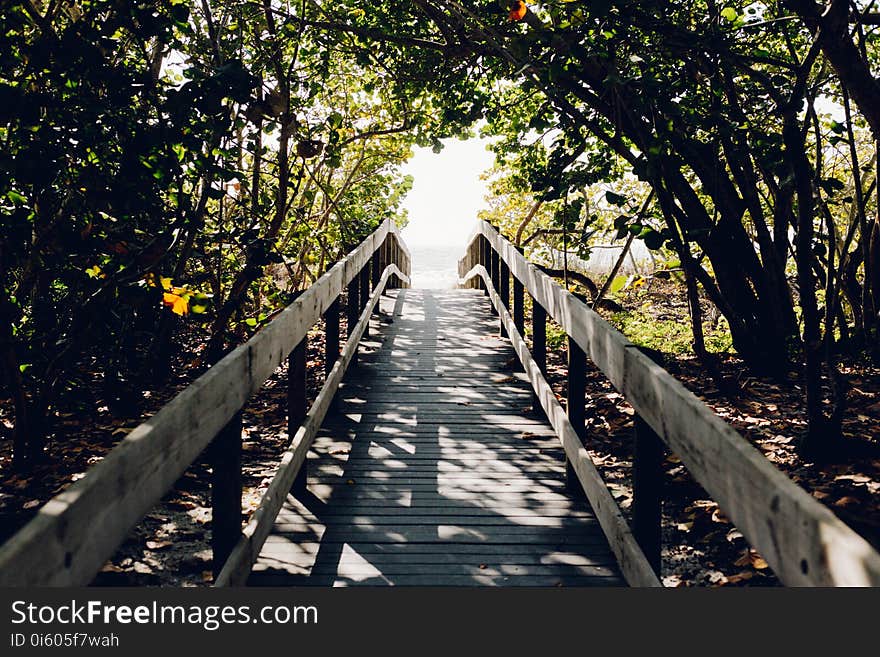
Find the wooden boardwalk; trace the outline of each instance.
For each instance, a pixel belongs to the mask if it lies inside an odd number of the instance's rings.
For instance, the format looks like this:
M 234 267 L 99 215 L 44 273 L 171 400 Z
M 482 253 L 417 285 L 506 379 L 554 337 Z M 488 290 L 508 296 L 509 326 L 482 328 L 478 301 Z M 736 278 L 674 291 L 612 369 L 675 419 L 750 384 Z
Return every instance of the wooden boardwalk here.
M 476 290 L 441 291 L 404 289 L 391 291 L 381 302 L 381 311 L 362 347 L 359 363 L 349 371 L 308 457 L 308 489 L 288 497 L 250 577 L 250 585 L 338 585 L 561 586 L 624 585 L 605 537 L 586 500 L 572 495 L 565 486 L 563 450 L 547 421 L 531 411 L 531 388 L 508 341 L 497 338 L 498 322 L 486 297 Z

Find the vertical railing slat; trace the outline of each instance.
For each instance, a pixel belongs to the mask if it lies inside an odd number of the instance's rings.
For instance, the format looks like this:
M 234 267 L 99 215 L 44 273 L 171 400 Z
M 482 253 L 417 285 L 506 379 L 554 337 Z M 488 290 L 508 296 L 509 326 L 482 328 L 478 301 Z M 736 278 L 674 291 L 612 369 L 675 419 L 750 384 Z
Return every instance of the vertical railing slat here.
M 347 331 L 346 335 L 350 336 L 353 329 L 357 323 L 360 312 L 360 304 L 359 297 L 360 288 L 359 277 L 356 275 L 349 283 L 347 287 L 347 311 L 346 315 L 347 325 Z M 357 365 L 358 350 L 355 348 L 350 362 L 352 366 Z
M 634 422 L 633 468 L 633 533 L 642 550 L 658 577 L 661 575 L 662 523 L 662 507 L 663 463 L 664 449 L 662 441 L 656 433 L 640 416 L 636 415 Z
M 569 421 L 582 441 L 586 438 L 585 406 L 586 384 L 586 357 L 584 352 L 574 340 L 569 336 L 567 341 L 568 347 L 567 405 L 567 413 Z M 566 481 L 571 491 L 583 495 L 583 491 L 576 474 L 569 460 L 566 457 Z
M 211 524 L 212 570 L 215 578 L 219 573 L 239 538 L 241 533 L 241 515 L 242 482 L 241 471 L 242 423 L 242 414 L 240 410 L 215 437 L 209 449 L 209 459 L 212 467 L 211 492 L 212 517 Z
M 361 270 L 359 277 L 359 311 L 358 316 L 360 316 L 360 312 L 365 308 L 370 297 L 370 282 L 371 278 L 370 273 L 370 262 L 368 261 Z M 362 336 L 365 338 L 369 337 L 369 322 L 367 322 Z
M 306 417 L 308 409 L 307 388 L 307 355 L 308 337 L 304 337 L 291 353 L 288 358 L 288 376 L 287 417 L 288 436 L 291 440 Z M 290 491 L 299 494 L 305 491 L 307 479 L 307 461 L 304 461 Z

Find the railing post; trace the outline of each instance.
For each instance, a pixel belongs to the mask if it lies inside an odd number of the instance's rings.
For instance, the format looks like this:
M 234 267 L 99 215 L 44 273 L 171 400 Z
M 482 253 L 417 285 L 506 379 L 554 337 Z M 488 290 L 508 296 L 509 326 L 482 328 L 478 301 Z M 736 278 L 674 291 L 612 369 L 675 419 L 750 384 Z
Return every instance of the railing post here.
M 524 315 L 525 311 L 524 304 L 524 285 L 515 275 L 513 278 L 513 317 L 514 323 L 521 337 L 525 338 L 525 320 Z M 517 250 L 522 254 L 522 249 L 520 248 Z
M 349 283 L 347 287 L 347 333 L 346 335 L 350 337 L 358 321 L 360 304 L 359 299 L 359 276 L 356 274 Z M 353 351 L 350 363 L 353 366 L 357 364 L 358 350 L 356 346 Z
M 381 247 L 383 264 L 382 263 L 383 269 L 392 263 L 391 248 L 391 243 L 393 238 L 390 232 L 386 237 Z M 386 287 L 386 291 L 395 287 L 395 283 L 393 277 L 388 280 Z
M 491 279 L 492 266 L 491 263 L 491 249 L 487 236 L 480 234 L 480 264 L 482 264 L 489 274 Z M 488 297 L 488 287 L 481 278 L 482 289 Z
M 300 426 L 305 419 L 308 411 L 307 396 L 307 371 L 306 362 L 308 339 L 306 335 L 288 356 L 288 380 L 287 413 L 288 439 L 292 440 Z M 301 493 L 305 491 L 307 483 L 307 459 L 303 463 L 291 488 L 291 493 Z
M 499 275 L 499 253 L 490 247 L 490 277 L 495 291 L 500 294 L 499 285 L 500 276 Z M 491 305 L 491 309 L 492 313 L 497 315 L 498 313 L 494 307 L 494 305 Z
M 242 487 L 241 469 L 242 415 L 240 410 L 215 437 L 209 451 L 212 470 L 211 491 L 212 518 L 211 525 L 212 569 L 215 580 L 241 535 L 241 510 Z
M 499 253 L 499 284 L 498 291 L 503 305 L 509 312 L 510 308 L 510 272 L 509 267 Z M 503 338 L 509 337 L 503 322 L 499 322 L 499 336 Z
M 360 281 L 359 300 L 359 315 L 366 307 L 369 301 L 370 295 L 370 261 L 367 261 L 361 271 L 359 277 Z M 369 320 L 363 333 L 363 337 L 369 337 Z
M 586 436 L 585 413 L 586 373 L 586 357 L 584 352 L 570 335 L 568 341 L 567 414 L 569 420 L 582 442 Z M 566 456 L 566 482 L 570 491 L 582 495 L 583 491 L 570 460 Z
M 340 335 L 340 302 L 338 296 L 328 307 L 324 314 L 325 324 L 325 374 L 328 376 L 339 357 Z
M 532 353 L 533 359 L 538 366 L 541 372 L 546 376 L 546 327 L 547 315 L 545 309 L 532 297 Z M 538 411 L 542 410 L 541 402 L 537 395 L 532 391 L 532 398 L 533 410 Z
M 662 441 L 654 431 L 640 416 L 636 415 L 634 421 L 633 482 L 633 533 L 642 550 L 658 577 L 661 575 L 661 559 L 662 495 L 663 473 L 662 465 L 664 452 Z
M 380 250 L 378 249 L 371 255 L 371 286 L 374 291 L 379 283 L 384 268 L 381 264 L 380 259 Z

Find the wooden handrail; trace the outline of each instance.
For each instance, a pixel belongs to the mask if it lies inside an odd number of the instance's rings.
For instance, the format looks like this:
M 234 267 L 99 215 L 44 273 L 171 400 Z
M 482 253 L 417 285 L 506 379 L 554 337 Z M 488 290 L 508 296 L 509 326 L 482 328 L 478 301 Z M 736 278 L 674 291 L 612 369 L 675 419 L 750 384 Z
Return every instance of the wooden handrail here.
M 880 555 L 868 543 L 798 485 L 776 468 L 753 446 L 692 393 L 571 293 L 567 292 L 532 264 L 488 223 L 480 222 L 458 267 L 464 286 L 473 286 L 477 276 L 485 285 L 487 273 L 474 269 L 475 265 L 486 265 L 487 250 L 496 253 L 532 297 L 602 371 L 643 420 L 679 458 L 751 544 L 759 551 L 783 583 L 794 586 L 880 586 Z
M 0 547 L 0 586 L 46 585 L 71 586 L 88 584 L 133 528 L 213 440 L 234 419 L 251 395 L 258 390 L 346 288 L 371 262 L 373 254 L 382 247 L 385 261 L 384 282 L 393 274 L 404 284 L 408 285 L 409 257 L 394 223 L 387 220 L 346 257 L 331 268 L 258 333 L 224 357 L 150 418 L 132 431 L 81 479 L 45 504 L 34 518 Z

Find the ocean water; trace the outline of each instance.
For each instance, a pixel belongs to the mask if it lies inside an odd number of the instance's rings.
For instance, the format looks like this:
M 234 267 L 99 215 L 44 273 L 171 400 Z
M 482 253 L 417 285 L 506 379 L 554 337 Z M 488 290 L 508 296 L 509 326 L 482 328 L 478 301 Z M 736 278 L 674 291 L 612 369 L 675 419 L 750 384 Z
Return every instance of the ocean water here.
M 413 288 L 426 289 L 448 289 L 456 287 L 458 282 L 457 263 L 464 253 L 464 246 L 424 245 L 415 244 L 410 247 L 412 259 L 411 284 Z

